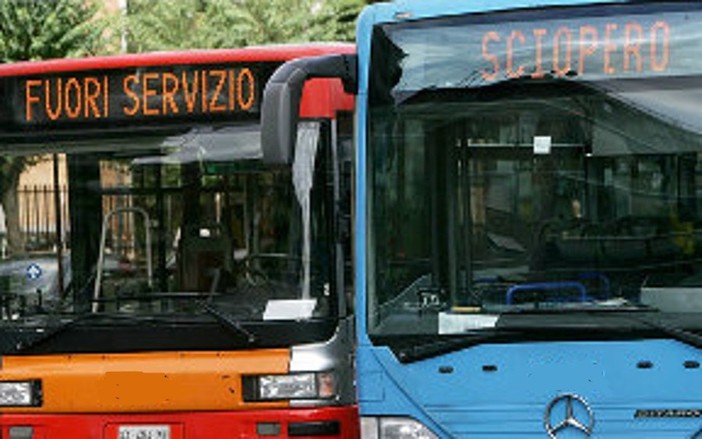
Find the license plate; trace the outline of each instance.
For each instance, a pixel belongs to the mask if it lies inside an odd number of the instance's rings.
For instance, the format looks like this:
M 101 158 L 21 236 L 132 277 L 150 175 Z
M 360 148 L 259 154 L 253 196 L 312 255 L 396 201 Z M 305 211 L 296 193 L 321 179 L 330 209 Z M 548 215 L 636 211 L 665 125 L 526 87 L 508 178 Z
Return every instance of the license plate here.
M 141 425 L 139 426 L 119 426 L 118 431 L 118 439 L 170 439 L 170 426 L 166 425 Z

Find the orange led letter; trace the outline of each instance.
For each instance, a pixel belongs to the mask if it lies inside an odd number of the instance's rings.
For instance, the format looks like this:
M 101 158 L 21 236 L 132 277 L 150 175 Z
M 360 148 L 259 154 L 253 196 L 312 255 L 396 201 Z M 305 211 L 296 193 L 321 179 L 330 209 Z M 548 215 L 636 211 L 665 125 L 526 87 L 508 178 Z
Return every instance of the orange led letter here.
M 91 77 L 86 77 L 84 80 L 84 89 L 83 93 L 84 97 L 84 117 L 88 118 L 91 117 L 91 111 L 93 117 L 97 118 L 101 117 L 100 111 L 97 105 L 97 100 L 101 93 L 101 85 L 97 78 Z
M 482 50 L 483 58 L 487 61 L 491 62 L 493 66 L 493 71 L 489 72 L 484 70 L 482 72 L 482 76 L 485 81 L 492 81 L 496 80 L 499 73 L 499 58 L 495 55 L 490 53 L 488 47 L 490 41 L 500 42 L 500 37 L 498 33 L 493 31 L 485 33 L 483 37 L 482 44 Z
M 210 99 L 209 106 L 210 111 L 215 112 L 221 112 L 226 110 L 225 106 L 221 104 L 218 104 L 219 98 L 221 92 L 226 79 L 226 70 L 214 70 L 210 71 L 210 75 L 217 77 L 218 81 L 213 92 L 212 98 Z
M 553 70 L 557 76 L 565 76 L 572 71 L 572 34 L 569 28 L 565 27 L 560 27 L 554 36 L 553 51 Z M 561 68 L 560 60 L 562 39 L 565 39 L 565 62 Z
M 208 70 L 204 70 L 200 72 L 202 76 L 201 83 L 202 87 L 201 94 L 201 109 L 203 113 L 208 111 L 207 101 L 208 95 Z
M 513 69 L 513 61 L 514 43 L 515 39 L 518 39 L 522 45 L 525 43 L 525 37 L 523 33 L 519 31 L 513 31 L 510 35 L 507 40 L 507 53 L 506 66 L 507 76 L 511 78 L 517 78 L 523 75 L 525 68 L 523 64 L 519 66 L 515 72 Z
M 82 107 L 81 103 L 82 99 L 82 88 L 78 80 L 72 77 L 66 83 L 64 91 L 65 95 L 64 102 L 67 116 L 72 119 L 76 118 L 80 116 Z M 71 106 L 71 95 L 73 95 L 73 100 L 75 104 L 72 108 Z
M 542 37 L 547 34 L 547 30 L 542 28 L 538 29 L 534 29 L 533 32 L 535 40 L 535 69 L 532 74 L 532 78 L 541 78 L 545 75 L 542 66 Z
M 234 110 L 236 101 L 235 96 L 236 87 L 235 76 L 235 71 L 236 70 L 232 69 L 228 71 L 228 81 L 229 85 L 228 90 L 228 94 L 229 110 Z
M 174 99 L 174 97 L 179 88 L 179 83 L 176 75 L 167 72 L 163 74 L 162 81 L 162 110 L 164 115 L 168 113 L 168 108 L 170 108 L 171 113 L 176 114 L 180 111 Z M 173 85 L 169 87 L 169 81 Z
M 41 86 L 42 80 L 27 80 L 25 84 L 25 101 L 26 105 L 25 120 L 30 121 L 33 119 L 32 114 L 32 104 L 40 102 L 40 99 L 32 94 L 32 87 Z
M 128 116 L 134 116 L 139 110 L 140 105 L 140 101 L 139 97 L 131 88 L 130 83 L 139 83 L 139 78 L 135 75 L 129 75 L 124 78 L 123 83 L 123 89 L 125 94 L 130 98 L 131 98 L 134 104 L 131 108 L 123 107 L 124 114 Z
M 153 81 L 158 79 L 159 75 L 158 73 L 145 73 L 143 76 L 143 85 L 142 89 L 143 103 L 143 114 L 147 116 L 154 116 L 160 114 L 158 108 L 149 108 L 148 104 L 150 97 L 156 96 L 157 93 L 155 89 L 149 87 L 149 81 Z
M 199 75 L 197 71 L 194 71 L 193 78 L 192 89 L 189 90 L 187 75 L 187 71 L 182 73 L 182 80 L 183 90 L 187 108 L 188 113 L 192 113 L 194 109 L 198 91 L 198 87 L 199 81 L 198 82 Z
M 44 80 L 45 88 L 45 106 L 46 112 L 48 116 L 51 120 L 57 120 L 61 115 L 63 90 L 62 89 L 62 79 L 57 77 L 56 81 L 57 85 L 56 96 L 57 102 L 55 110 L 51 108 L 51 79 Z
M 596 28 L 591 26 L 583 26 L 580 28 L 579 45 L 580 48 L 579 53 L 579 65 L 578 72 L 581 76 L 585 71 L 585 64 L 586 58 L 592 55 L 596 52 L 598 45 L 598 33 Z M 587 40 L 589 40 L 589 44 L 585 45 Z
M 617 72 L 611 64 L 611 53 L 617 50 L 617 46 L 615 42 L 613 42 L 612 36 L 612 32 L 618 30 L 618 25 L 616 24 L 609 23 L 605 26 L 604 49 L 604 62 L 603 73 L 607 75 L 611 75 Z
M 643 69 L 643 60 L 640 51 L 640 43 L 643 39 L 643 28 L 637 23 L 627 23 L 625 27 L 624 57 L 623 66 L 623 71 L 629 71 L 630 67 L 630 61 L 633 56 L 636 64 L 636 71 L 640 73 Z M 636 37 L 631 37 L 634 32 L 636 33 Z
M 670 31 L 668 23 L 662 21 L 658 21 L 651 27 L 651 40 L 650 44 L 651 64 L 651 69 L 657 72 L 661 72 L 666 70 L 668 66 L 670 49 L 669 48 Z M 658 44 L 659 46 L 658 36 L 658 32 L 662 32 L 661 52 L 662 54 L 659 59 L 658 52 Z
M 239 107 L 244 110 L 249 110 L 252 106 L 254 102 L 255 96 L 255 80 L 253 75 L 249 68 L 244 68 L 239 72 L 237 84 L 238 94 L 237 93 Z M 243 85 L 246 80 L 248 92 L 248 96 L 244 99 Z

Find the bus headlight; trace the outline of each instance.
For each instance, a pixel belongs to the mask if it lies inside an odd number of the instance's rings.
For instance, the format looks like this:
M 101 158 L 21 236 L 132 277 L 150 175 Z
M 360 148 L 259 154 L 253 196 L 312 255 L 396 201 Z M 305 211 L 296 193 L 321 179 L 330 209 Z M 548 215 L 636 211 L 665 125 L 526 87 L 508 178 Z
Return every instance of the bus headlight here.
M 25 407 L 40 406 L 42 402 L 41 394 L 41 381 L 37 380 L 29 381 L 10 381 L 0 382 L 0 406 L 5 407 Z
M 249 376 L 243 377 L 243 387 L 244 401 L 248 402 L 265 401 L 326 399 L 334 397 L 336 393 L 336 384 L 333 372 L 306 372 L 281 375 L 271 375 Z
M 405 417 L 361 417 L 361 435 L 362 439 L 438 439 L 438 437 L 425 426 L 419 422 L 411 418 Z

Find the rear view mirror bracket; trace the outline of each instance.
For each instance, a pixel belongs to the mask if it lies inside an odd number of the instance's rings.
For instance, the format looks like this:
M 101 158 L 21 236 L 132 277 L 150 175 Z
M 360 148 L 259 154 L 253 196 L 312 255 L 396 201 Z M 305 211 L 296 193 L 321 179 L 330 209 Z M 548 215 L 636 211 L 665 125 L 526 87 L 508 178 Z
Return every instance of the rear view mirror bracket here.
M 263 99 L 261 119 L 262 126 L 261 139 L 264 162 L 271 164 L 291 164 L 297 135 L 297 127 L 302 91 L 307 80 L 315 78 L 337 78 L 341 79 L 346 92 L 354 94 L 357 87 L 357 60 L 356 55 L 343 54 L 299 59 L 287 62 L 277 69 L 266 85 Z

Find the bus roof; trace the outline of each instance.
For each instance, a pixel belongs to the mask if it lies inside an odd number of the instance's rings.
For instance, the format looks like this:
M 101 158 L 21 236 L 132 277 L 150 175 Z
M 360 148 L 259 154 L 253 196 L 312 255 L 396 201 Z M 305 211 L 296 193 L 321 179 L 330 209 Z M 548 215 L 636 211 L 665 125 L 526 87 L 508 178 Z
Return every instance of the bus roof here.
M 488 0 L 478 0 L 458 2 L 454 0 L 393 0 L 395 1 L 373 3 L 366 8 L 360 21 L 362 25 L 382 23 L 405 22 L 432 18 L 475 13 L 495 12 L 516 9 L 541 8 L 564 6 L 591 5 L 610 3 L 614 4 L 632 2 L 630 3 L 640 2 L 644 0 L 504 0 L 500 1 Z M 365 27 L 361 26 L 364 30 L 359 33 L 368 32 Z
M 344 43 L 311 43 L 307 44 L 274 45 L 266 46 L 252 46 L 244 48 L 170 51 L 75 58 L 17 62 L 6 64 L 0 64 L 0 77 L 72 72 L 96 70 L 103 70 L 149 66 L 181 65 L 214 63 L 264 61 L 285 61 L 297 58 L 303 57 L 342 53 L 353 53 L 355 49 L 354 44 Z

